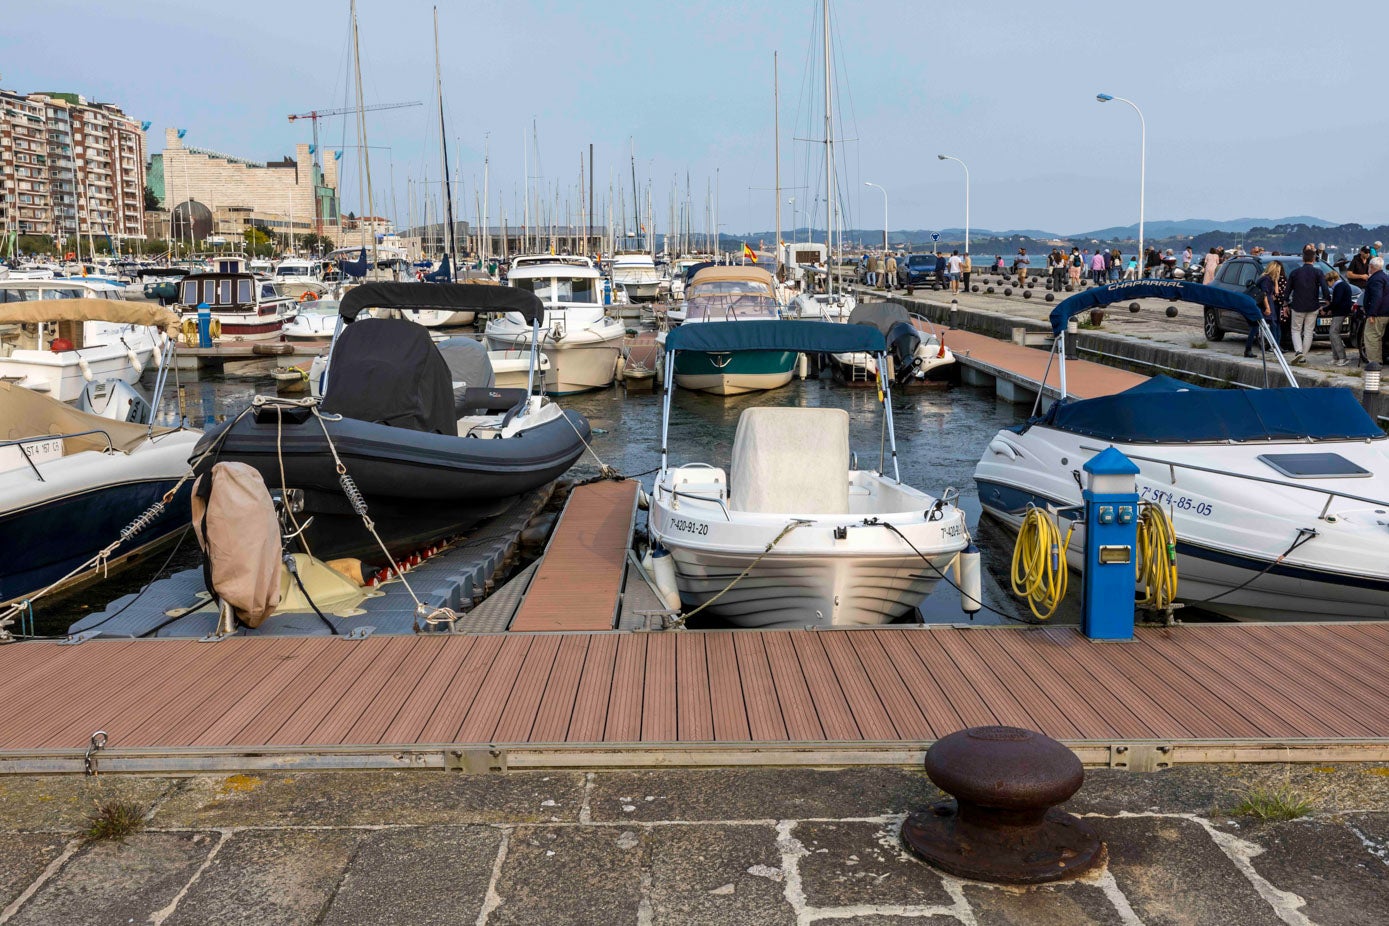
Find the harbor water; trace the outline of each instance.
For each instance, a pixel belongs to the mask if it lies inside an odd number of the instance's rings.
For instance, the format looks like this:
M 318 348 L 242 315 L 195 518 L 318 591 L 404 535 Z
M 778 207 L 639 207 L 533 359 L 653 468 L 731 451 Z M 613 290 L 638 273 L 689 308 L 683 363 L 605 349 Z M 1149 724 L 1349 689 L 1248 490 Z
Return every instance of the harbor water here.
M 991 389 L 942 385 L 893 394 L 892 400 L 901 476 L 905 482 L 937 497 L 948 488 L 956 489 L 983 557 L 984 607 L 972 621 L 993 624 L 1031 618 L 1025 605 L 1016 600 L 1007 587 L 1013 536 L 991 521 L 982 522 L 972 474 L 983 448 L 999 429 L 1017 423 L 1027 411 L 996 399 Z M 824 374 L 768 392 L 729 397 L 677 391 L 671 421 L 671 463 L 702 462 L 727 468 L 739 415 L 745 408 L 762 406 L 842 408 L 850 414 L 850 441 L 861 469 L 876 468 L 881 457 L 890 473 L 883 416 L 874 388 L 847 386 Z M 637 476 L 649 490 L 660 462 L 661 395 L 657 392 L 628 392 L 620 386 L 562 398 L 560 404 L 585 414 L 594 430 L 590 448 L 567 475 L 581 480 L 598 474 L 601 460 L 624 475 Z M 172 424 L 182 411 L 191 427 L 202 428 L 234 415 L 259 394 L 275 395 L 271 359 L 231 375 L 204 370 L 197 374 L 181 373 L 181 380 L 167 390 L 157 417 Z M 109 579 L 36 606 L 36 630 L 41 634 L 62 634 L 72 622 L 120 596 L 134 592 L 155 577 L 200 565 L 202 555 L 190 530 L 175 549 L 160 549 L 145 561 Z M 971 620 L 960 608 L 959 592 L 942 581 L 921 608 L 927 621 L 957 624 Z M 1053 622 L 1077 622 L 1078 580 Z M 637 530 L 644 536 L 644 514 Z

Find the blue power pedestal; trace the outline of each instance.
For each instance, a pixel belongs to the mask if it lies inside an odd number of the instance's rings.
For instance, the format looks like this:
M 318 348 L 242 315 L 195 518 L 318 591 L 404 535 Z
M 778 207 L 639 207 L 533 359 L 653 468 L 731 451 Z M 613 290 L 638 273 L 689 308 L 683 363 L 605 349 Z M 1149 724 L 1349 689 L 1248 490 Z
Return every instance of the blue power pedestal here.
M 1083 493 L 1085 505 L 1085 539 L 1082 610 L 1082 630 L 1088 638 L 1099 640 L 1132 640 L 1134 632 L 1138 505 L 1136 482 L 1139 467 L 1120 451 L 1110 446 L 1082 466 L 1087 474 L 1087 485 Z
M 211 308 L 206 302 L 197 304 L 197 317 L 198 347 L 203 348 L 209 348 L 213 346 L 211 335 Z

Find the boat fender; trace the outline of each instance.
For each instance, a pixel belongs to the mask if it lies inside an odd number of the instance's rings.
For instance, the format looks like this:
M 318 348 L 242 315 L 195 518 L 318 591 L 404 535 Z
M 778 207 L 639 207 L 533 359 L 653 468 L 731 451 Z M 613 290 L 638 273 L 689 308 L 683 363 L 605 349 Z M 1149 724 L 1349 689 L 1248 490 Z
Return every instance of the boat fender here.
M 654 582 L 667 608 L 676 611 L 680 610 L 680 597 L 676 580 L 674 562 L 669 551 L 662 547 L 657 547 L 652 554 L 652 573 Z
M 132 367 L 137 375 L 143 373 L 143 366 L 140 362 L 136 353 L 133 349 L 127 350 L 127 355 Z
M 654 572 L 654 563 L 653 548 L 648 545 L 640 561 L 642 569 L 654 584 L 655 579 Z
M 960 590 L 962 610 L 971 616 L 982 608 L 981 554 L 976 545 L 971 543 L 957 555 L 955 563 L 955 575 L 956 583 Z
M 643 489 L 645 488 L 638 486 L 638 506 L 640 510 L 649 511 L 650 507 L 650 495 Z
M 166 336 L 161 332 L 160 336 L 155 340 L 152 351 L 152 358 L 156 367 L 162 367 L 163 363 L 163 346 Z
M 797 375 L 798 379 L 803 380 L 807 379 L 809 366 L 808 356 L 804 353 L 799 353 L 797 361 Z
M 621 381 L 625 380 L 625 369 L 626 359 L 619 353 L 615 360 L 614 373 L 614 379 Z
M 94 377 L 89 364 L 85 358 L 79 358 L 78 365 L 84 379 L 88 382 L 92 382 Z
M 1013 446 L 1007 442 L 999 439 L 993 439 L 988 446 L 988 450 L 993 453 L 998 455 L 1005 456 L 1010 460 L 1015 460 L 1019 458 L 1019 454 Z

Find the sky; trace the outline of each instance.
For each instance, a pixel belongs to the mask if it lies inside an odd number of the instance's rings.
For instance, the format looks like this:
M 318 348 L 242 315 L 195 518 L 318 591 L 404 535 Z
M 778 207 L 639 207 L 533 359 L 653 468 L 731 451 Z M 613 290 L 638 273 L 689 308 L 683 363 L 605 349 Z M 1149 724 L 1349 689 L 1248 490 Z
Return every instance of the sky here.
M 1120 102 L 1098 103 L 1097 91 L 1129 98 L 1147 120 L 1147 219 L 1313 216 L 1368 225 L 1389 223 L 1389 117 L 1382 61 L 1342 12 L 1279 0 L 1257 4 L 928 3 L 923 0 L 832 0 L 838 176 L 846 226 L 881 228 L 885 187 L 892 229 L 932 229 L 964 225 L 964 171 L 936 154 L 960 156 L 971 169 L 971 225 L 976 228 L 1032 228 L 1067 234 L 1138 221 L 1140 147 L 1139 115 Z M 726 234 L 774 228 L 773 51 L 779 54 L 782 227 L 805 224 L 809 205 L 823 228 L 823 144 L 823 119 L 819 0 L 672 2 L 668 0 L 445 0 L 439 4 L 442 83 L 457 215 L 472 218 L 488 154 L 489 222 L 516 221 L 528 167 L 534 192 L 579 207 L 580 159 L 593 143 L 598 209 L 612 187 L 624 186 L 630 209 L 632 145 L 640 187 L 651 186 L 657 229 L 666 230 L 673 188 L 688 187 L 694 225 L 705 228 L 716 179 L 718 223 Z M 348 0 L 48 0 L 42 3 L 8 3 L 0 36 L 0 87 L 19 91 L 64 90 L 115 103 L 136 119 L 150 120 L 150 149 L 161 149 L 165 126 L 187 128 L 186 144 L 260 161 L 279 159 L 310 138 L 309 122 L 289 123 L 287 114 L 351 104 Z M 424 106 L 367 114 L 375 209 L 404 221 L 426 192 L 437 197 L 440 162 L 430 3 L 419 0 L 358 0 L 363 92 L 367 104 L 421 101 Z M 323 147 L 347 147 L 342 209 L 362 212 L 352 119 L 323 121 Z

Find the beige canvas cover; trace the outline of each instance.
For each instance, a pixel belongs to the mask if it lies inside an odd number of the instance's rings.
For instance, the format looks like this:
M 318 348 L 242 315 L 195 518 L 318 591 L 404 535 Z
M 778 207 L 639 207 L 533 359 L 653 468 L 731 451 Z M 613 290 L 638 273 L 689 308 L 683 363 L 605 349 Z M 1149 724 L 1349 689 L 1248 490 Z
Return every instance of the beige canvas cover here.
M 237 617 L 251 628 L 257 627 L 274 612 L 280 601 L 281 542 L 278 522 L 269 493 L 260 474 L 248 464 L 221 461 L 211 469 L 212 488 L 206 501 L 199 490 L 208 475 L 200 476 L 193 486 L 192 519 L 195 533 L 208 561 L 210 580 L 215 594 L 234 609 Z
M 80 411 L 49 396 L 22 387 L 13 383 L 0 383 L 0 442 L 51 436 L 84 434 L 78 437 L 67 437 L 64 441 L 65 455 L 87 450 L 105 451 L 109 448 L 128 453 L 144 442 L 151 435 L 147 425 L 118 421 Z M 154 428 L 154 436 L 168 433 L 168 429 Z
M 113 299 L 80 298 L 40 300 L 0 304 L 0 324 L 42 323 L 91 320 L 168 328 L 179 324 L 179 318 L 173 311 L 156 303 L 139 302 Z
M 770 272 L 760 267 L 731 265 L 708 267 L 699 271 L 689 283 L 692 294 L 702 283 L 735 281 L 752 284 L 749 289 L 760 286 L 770 295 L 775 291 L 775 280 Z
M 757 408 L 743 410 L 737 427 L 731 461 L 730 507 L 736 511 L 791 514 L 846 514 L 849 510 L 849 416 L 845 410 L 817 408 Z

